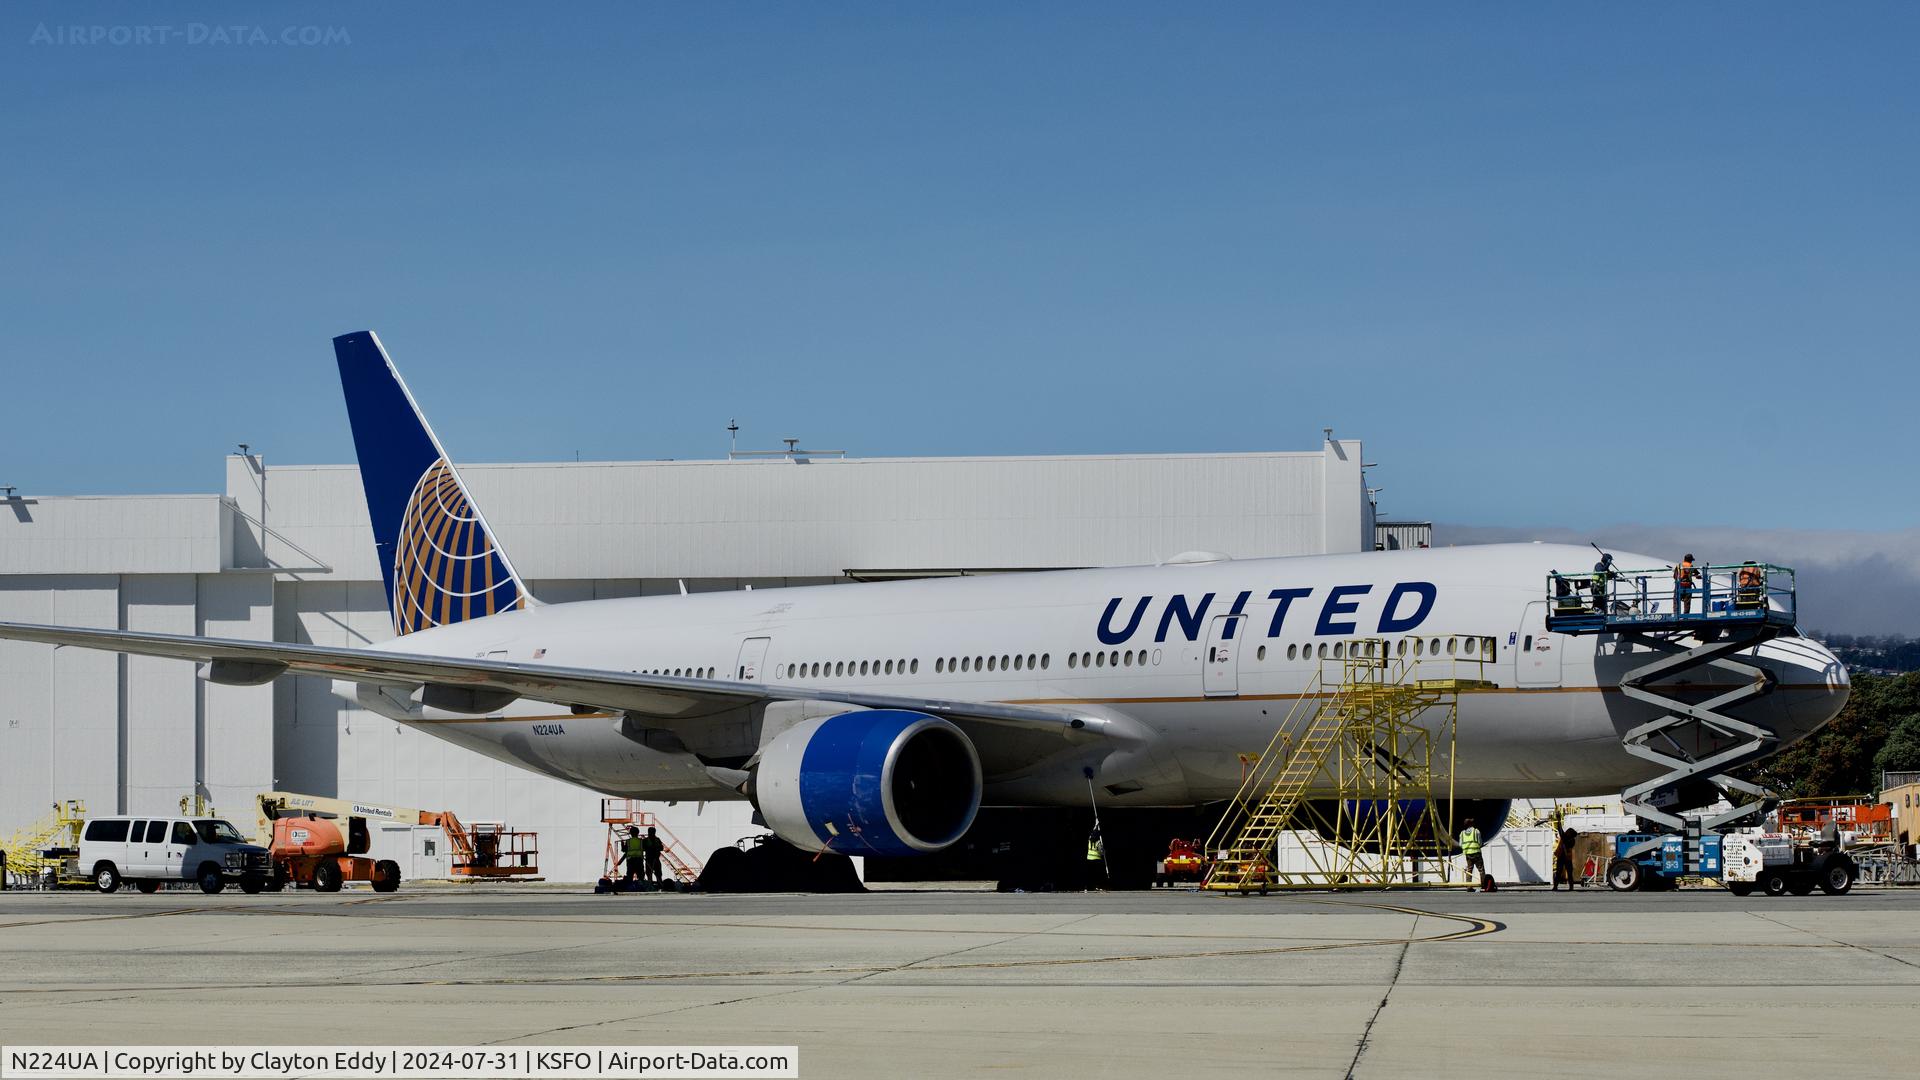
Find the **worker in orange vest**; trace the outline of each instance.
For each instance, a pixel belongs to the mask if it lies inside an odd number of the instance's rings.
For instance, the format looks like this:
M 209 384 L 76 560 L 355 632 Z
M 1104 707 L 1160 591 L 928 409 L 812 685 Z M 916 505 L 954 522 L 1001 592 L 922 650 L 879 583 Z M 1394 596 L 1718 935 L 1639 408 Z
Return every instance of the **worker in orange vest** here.
M 1692 606 L 1695 580 L 1697 575 L 1693 555 L 1689 552 L 1673 571 L 1675 612 L 1682 614 L 1690 614 Z

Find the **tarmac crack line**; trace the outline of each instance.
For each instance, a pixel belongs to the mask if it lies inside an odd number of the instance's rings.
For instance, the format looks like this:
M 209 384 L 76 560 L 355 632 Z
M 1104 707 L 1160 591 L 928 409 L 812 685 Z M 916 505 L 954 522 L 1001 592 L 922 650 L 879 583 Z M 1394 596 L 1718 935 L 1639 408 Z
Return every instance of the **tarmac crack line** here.
M 1032 937 L 1049 935 L 1066 928 L 1096 918 L 1097 914 L 1087 914 L 1052 927 L 1011 934 L 989 942 L 983 942 L 917 959 L 889 968 L 862 973 L 841 981 L 835 985 L 842 986 L 883 975 L 887 975 L 910 969 L 920 965 Z
M 1344 1080 L 1354 1080 L 1356 1070 L 1369 1046 L 1371 1031 L 1381 1014 L 1387 1006 L 1402 970 L 1413 940 L 1411 929 L 1407 940 L 1403 943 L 1395 961 L 1386 990 L 1364 1027 Z M 1417 929 L 1418 915 L 1415 919 L 1415 929 Z
M 858 972 L 838 981 L 797 987 L 773 993 L 750 995 L 720 1001 L 697 1003 L 659 1011 L 559 1027 L 515 1036 L 514 1040 L 536 1038 L 613 1024 L 651 1019 L 684 1012 L 844 987 L 866 979 L 907 970 L 917 965 L 1031 937 L 1040 936 L 1095 918 L 1097 914 L 1087 914 L 1052 927 L 1004 936 L 994 941 L 980 943 L 920 958 L 896 965 Z M 500 1040 L 486 1045 L 495 1045 L 513 1040 Z
M 1888 953 L 1833 937 L 1787 923 L 1763 914 L 1749 910 L 1747 913 L 1755 917 L 1793 931 L 1807 935 L 1832 944 L 1883 958 L 1909 967 L 1920 968 L 1920 964 Z

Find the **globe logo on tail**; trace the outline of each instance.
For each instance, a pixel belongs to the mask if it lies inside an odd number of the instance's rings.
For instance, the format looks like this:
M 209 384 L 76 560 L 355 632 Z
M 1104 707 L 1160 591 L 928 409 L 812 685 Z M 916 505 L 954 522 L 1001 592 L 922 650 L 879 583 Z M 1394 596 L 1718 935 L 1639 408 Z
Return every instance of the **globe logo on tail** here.
M 402 518 L 394 558 L 393 615 L 397 634 L 403 635 L 434 626 L 460 622 L 526 606 L 526 601 L 451 466 L 441 457 L 424 472 L 412 492 Z

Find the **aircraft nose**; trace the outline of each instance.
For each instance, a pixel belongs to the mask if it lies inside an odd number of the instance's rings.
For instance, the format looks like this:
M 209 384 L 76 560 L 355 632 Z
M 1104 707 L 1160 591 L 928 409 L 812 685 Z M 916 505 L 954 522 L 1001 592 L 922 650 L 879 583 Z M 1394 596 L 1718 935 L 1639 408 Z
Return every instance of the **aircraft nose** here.
M 1779 638 L 1766 650 L 1786 669 L 1779 672 L 1796 738 L 1810 734 L 1839 714 L 1850 697 L 1850 681 L 1846 668 L 1834 654 L 1818 642 L 1805 637 Z

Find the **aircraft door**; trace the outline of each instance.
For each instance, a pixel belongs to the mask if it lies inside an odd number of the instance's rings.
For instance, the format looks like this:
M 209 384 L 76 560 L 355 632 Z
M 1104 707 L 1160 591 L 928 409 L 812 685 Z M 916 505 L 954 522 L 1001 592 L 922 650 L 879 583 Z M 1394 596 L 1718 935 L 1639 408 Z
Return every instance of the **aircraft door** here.
M 768 637 L 756 637 L 743 640 L 733 677 L 739 681 L 762 681 L 762 670 L 770 642 Z
M 1517 637 L 1510 650 L 1515 659 L 1517 687 L 1556 687 L 1561 685 L 1562 656 L 1567 638 L 1549 633 L 1545 624 L 1547 601 L 1536 601 L 1528 604 Z
M 1234 696 L 1238 694 L 1238 651 L 1245 636 L 1246 616 L 1229 614 L 1215 617 L 1210 622 L 1202 661 L 1203 691 L 1206 696 Z

